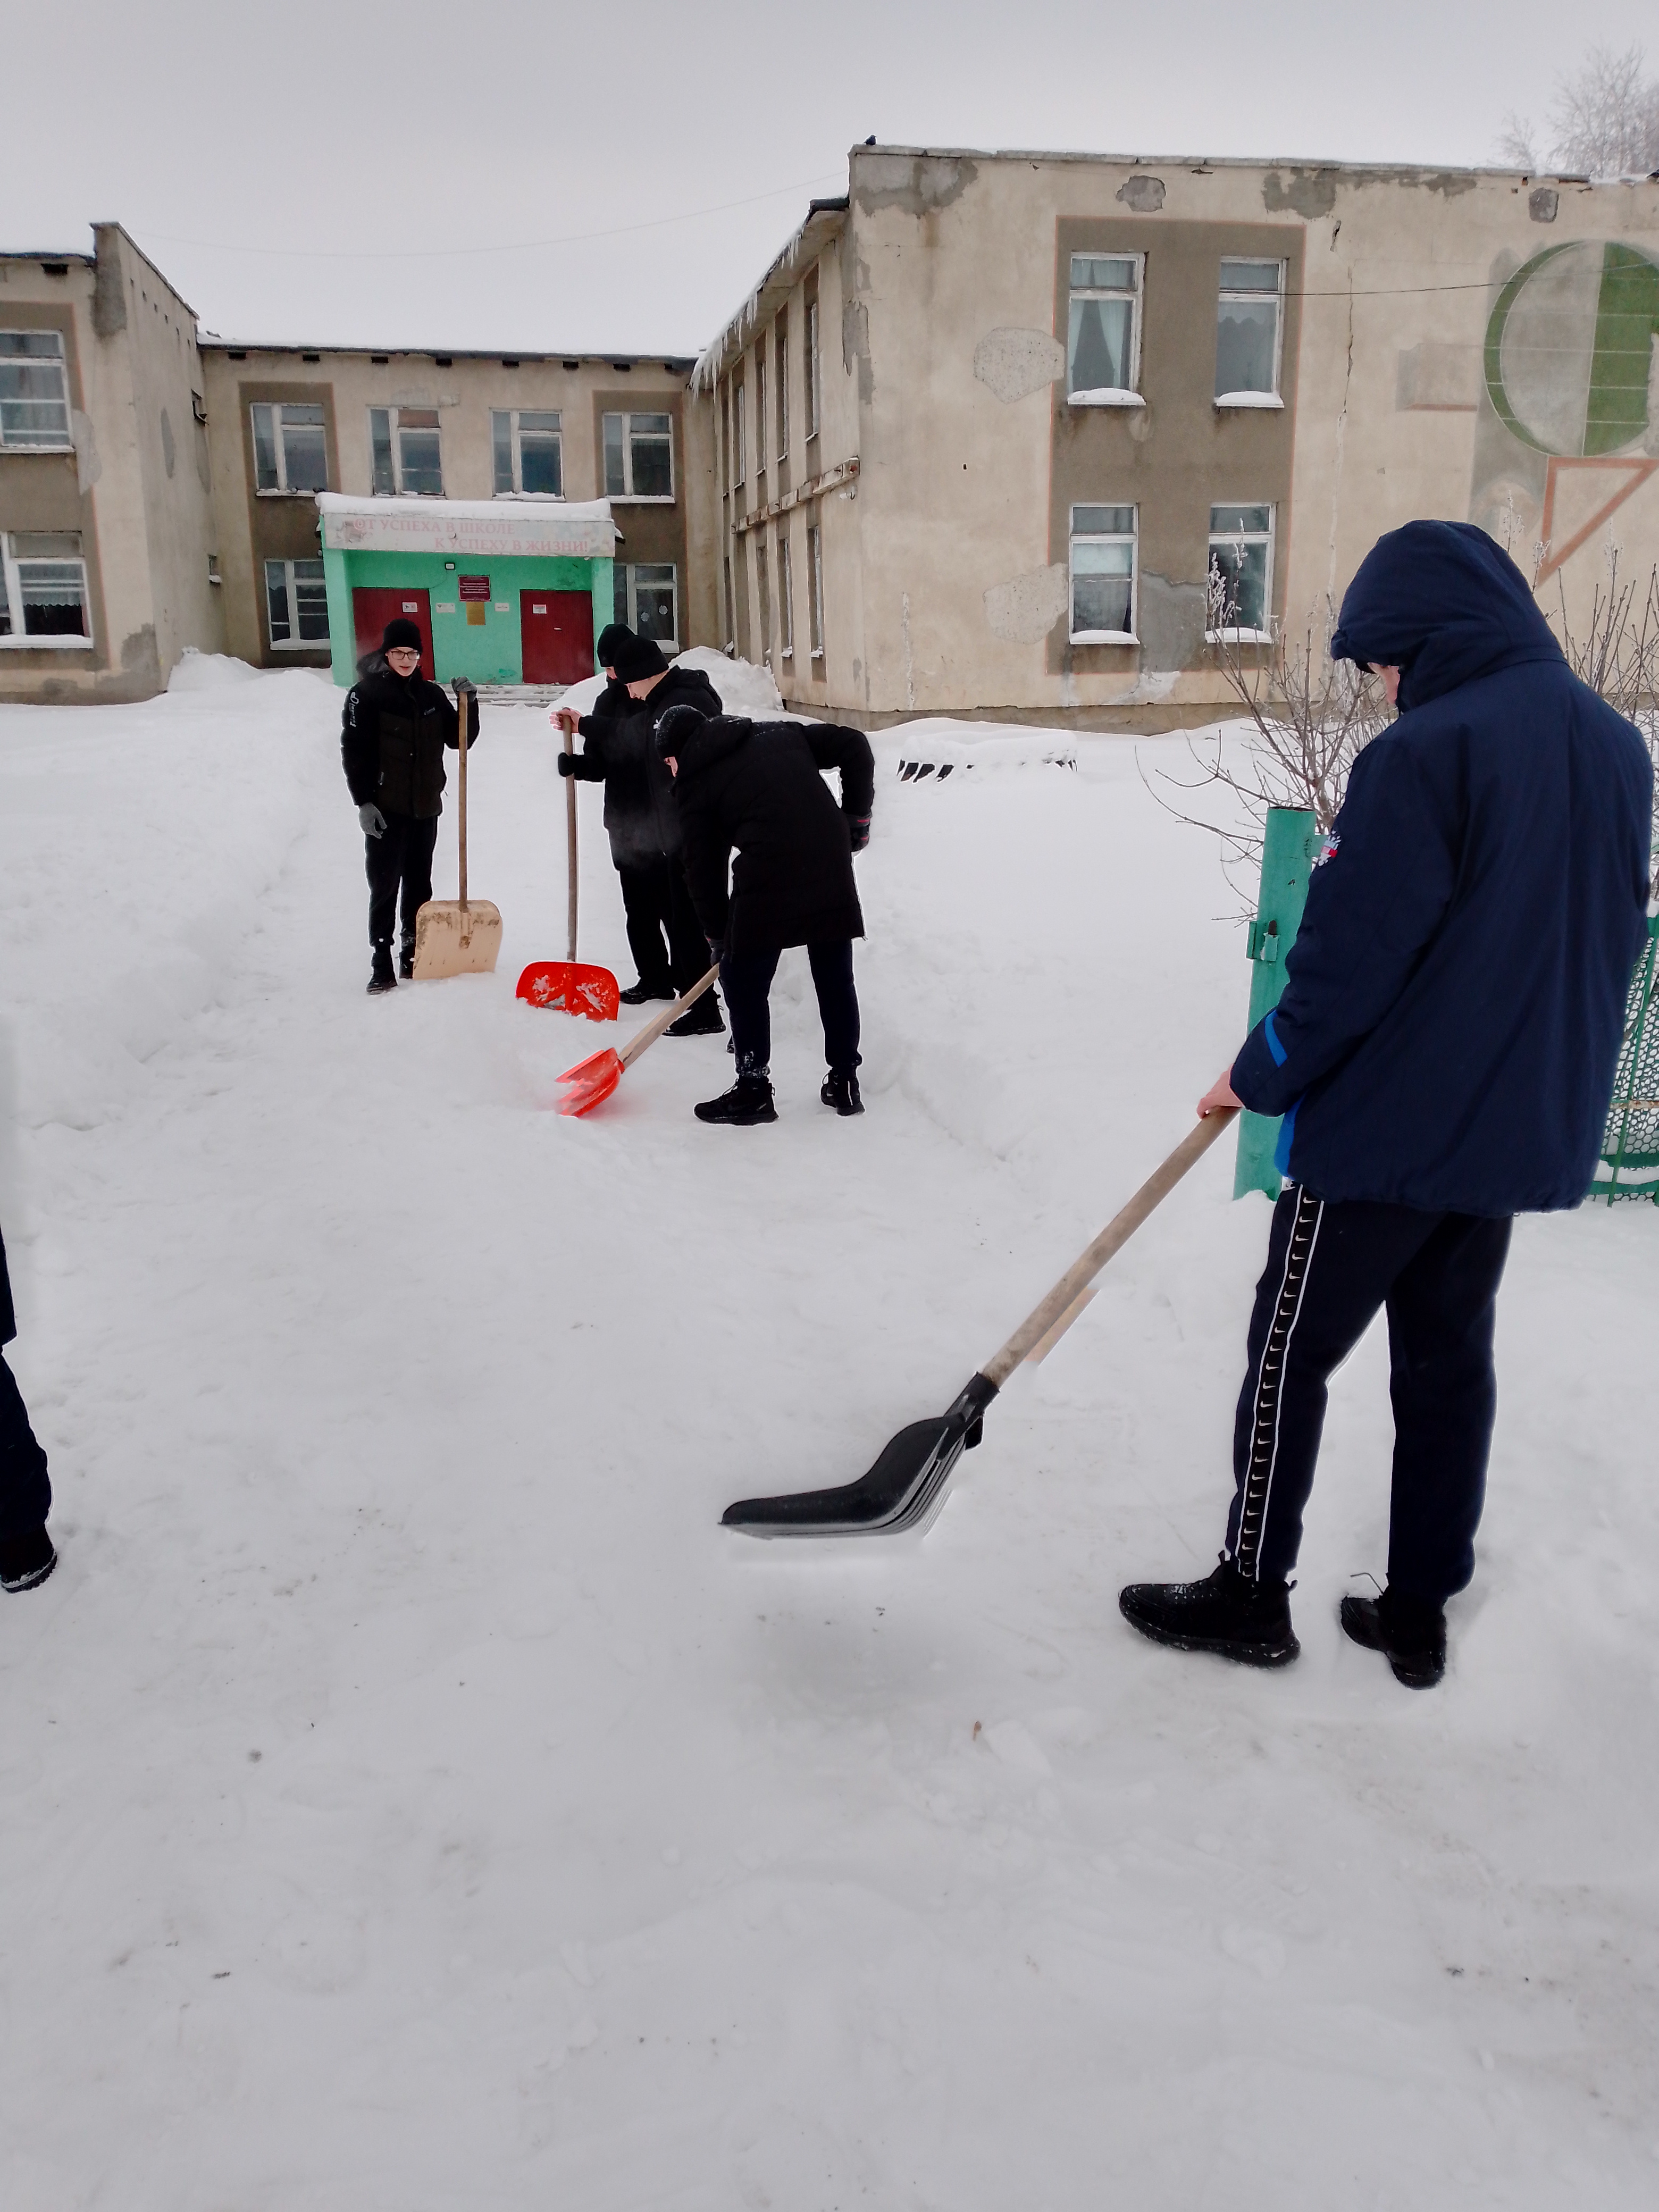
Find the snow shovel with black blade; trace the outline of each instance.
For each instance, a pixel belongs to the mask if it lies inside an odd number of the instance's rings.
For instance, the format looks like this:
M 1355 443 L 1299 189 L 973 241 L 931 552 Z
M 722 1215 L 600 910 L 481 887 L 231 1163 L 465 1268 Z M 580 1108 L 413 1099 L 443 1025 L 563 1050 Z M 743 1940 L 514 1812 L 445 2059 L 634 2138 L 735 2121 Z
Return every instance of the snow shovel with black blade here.
M 417 909 L 412 975 L 415 980 L 435 980 L 466 973 L 494 973 L 499 952 L 502 927 L 500 911 L 491 902 L 469 901 L 467 872 L 467 769 L 471 689 L 458 681 L 456 688 L 459 726 L 459 752 L 458 807 L 459 900 L 427 902 Z
M 887 1535 L 926 1530 L 942 1507 L 950 1477 L 963 1451 L 980 1443 L 985 1410 L 1022 1361 L 1040 1362 L 1091 1301 L 1095 1276 L 1237 1117 L 1235 1109 L 1220 1109 L 1200 1121 L 986 1365 L 975 1374 L 943 1416 L 908 1425 L 893 1437 L 866 1474 L 852 1484 L 816 1491 L 737 1501 L 726 1510 L 721 1524 L 757 1538 Z
M 557 1103 L 560 1114 L 575 1116 L 586 1115 L 611 1095 L 626 1069 L 712 986 L 720 974 L 718 963 L 684 994 L 655 1016 L 620 1049 L 606 1047 L 572 1067 L 556 1079 L 571 1087 Z
M 563 962 L 536 962 L 526 966 L 517 982 L 515 996 L 538 1007 L 562 1011 L 598 1021 L 616 1020 L 620 1006 L 619 988 L 615 975 L 603 967 L 577 963 L 578 890 L 577 780 L 567 776 L 568 912 L 568 958 Z M 563 729 L 563 750 L 568 757 L 574 752 L 574 734 L 568 726 Z

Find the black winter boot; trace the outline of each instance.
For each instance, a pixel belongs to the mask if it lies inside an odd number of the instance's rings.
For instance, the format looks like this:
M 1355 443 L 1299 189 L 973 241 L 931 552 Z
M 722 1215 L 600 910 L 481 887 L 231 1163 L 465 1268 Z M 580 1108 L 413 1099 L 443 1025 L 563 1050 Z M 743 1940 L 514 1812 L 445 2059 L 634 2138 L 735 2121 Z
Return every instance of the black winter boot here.
M 844 1117 L 862 1114 L 864 1110 L 856 1074 L 838 1074 L 832 1071 L 826 1077 L 820 1093 L 822 1102 Z
M 1342 1596 L 1338 1613 L 1345 1633 L 1358 1644 L 1386 1654 L 1395 1677 L 1404 1686 L 1419 1689 L 1437 1686 L 1444 1675 L 1447 1646 L 1443 1607 L 1389 1588 L 1374 1599 L 1351 1594 Z
M 678 995 L 667 981 L 659 983 L 648 983 L 642 979 L 618 993 L 620 1003 L 632 1006 L 654 1000 L 671 1000 Z
M 712 987 L 688 1011 L 668 1026 L 665 1035 L 676 1037 L 700 1035 L 725 1034 L 725 1024 L 717 999 Z
M 391 945 L 388 942 L 374 944 L 373 950 L 373 961 L 371 978 L 367 988 L 370 994 L 378 994 L 395 988 L 397 981 L 393 969 Z
M 776 1121 L 773 1088 L 766 1073 L 740 1074 L 733 1088 L 718 1098 L 696 1105 L 694 1110 L 697 1118 L 705 1122 L 745 1127 Z
M 1285 1666 L 1297 1656 L 1300 1646 L 1291 1626 L 1287 1583 L 1247 1580 L 1231 1560 L 1224 1559 L 1207 1578 L 1193 1583 L 1130 1585 L 1120 1592 L 1120 1611 L 1139 1632 L 1153 1640 L 1183 1650 L 1211 1651 L 1243 1663 L 1264 1667 Z
M 0 1541 L 0 1587 L 8 1592 L 20 1592 L 36 1587 L 50 1576 L 58 1563 L 58 1555 L 44 1525 L 27 1534 Z
M 399 978 L 405 981 L 413 980 L 416 939 L 412 934 L 404 936 L 402 941 L 398 971 Z

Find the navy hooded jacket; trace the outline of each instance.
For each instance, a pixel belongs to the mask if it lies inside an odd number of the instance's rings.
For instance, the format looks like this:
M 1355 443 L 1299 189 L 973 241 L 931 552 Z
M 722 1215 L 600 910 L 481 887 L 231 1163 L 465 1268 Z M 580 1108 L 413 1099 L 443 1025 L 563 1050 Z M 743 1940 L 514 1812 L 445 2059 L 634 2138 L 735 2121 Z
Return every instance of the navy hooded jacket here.
M 1421 521 L 1386 535 L 1367 556 L 1344 599 L 1333 655 L 1401 668 L 1398 720 L 1361 753 L 1311 884 L 1279 1006 L 1250 1033 L 1231 1072 L 1235 1093 L 1256 1113 L 1289 1116 L 1280 1142 L 1280 1168 L 1319 1195 L 1496 1217 L 1577 1206 L 1589 1188 L 1611 1099 L 1632 970 L 1645 940 L 1653 772 L 1639 733 L 1571 674 L 1518 568 L 1473 525 Z

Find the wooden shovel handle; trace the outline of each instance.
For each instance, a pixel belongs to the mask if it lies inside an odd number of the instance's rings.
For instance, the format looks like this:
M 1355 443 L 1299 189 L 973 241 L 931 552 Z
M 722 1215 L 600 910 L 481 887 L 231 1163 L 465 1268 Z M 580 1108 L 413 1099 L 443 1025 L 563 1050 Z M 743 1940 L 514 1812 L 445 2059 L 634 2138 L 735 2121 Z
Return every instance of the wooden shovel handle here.
M 1236 1109 L 1220 1109 L 1200 1120 L 1099 1235 L 981 1372 L 1000 1389 L 1017 1366 L 1048 1336 L 1045 1352 L 1083 1309 L 1082 1294 L 1101 1269 L 1237 1116 Z
M 578 832 L 576 779 L 572 775 L 566 775 L 568 868 L 568 961 L 574 965 L 577 958 L 578 907 Z M 564 753 L 567 758 L 574 757 L 574 732 L 567 725 L 562 731 Z
M 466 833 L 468 726 L 470 717 L 470 694 L 460 689 L 458 682 L 456 687 L 459 739 L 458 828 L 459 860 L 459 902 L 464 913 L 467 908 L 467 872 Z
M 618 1057 L 623 1069 L 628 1067 L 713 985 L 720 975 L 717 963 L 691 988 L 642 1027 L 619 1052 Z

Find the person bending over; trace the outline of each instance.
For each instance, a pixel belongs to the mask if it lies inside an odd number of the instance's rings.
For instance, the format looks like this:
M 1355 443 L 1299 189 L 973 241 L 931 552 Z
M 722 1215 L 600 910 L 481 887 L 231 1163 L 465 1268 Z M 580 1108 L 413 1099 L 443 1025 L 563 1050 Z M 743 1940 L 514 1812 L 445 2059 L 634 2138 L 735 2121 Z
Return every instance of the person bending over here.
M 33 1431 L 22 1397 L 9 1367 L 0 1351 L 0 1587 L 9 1592 L 25 1591 L 45 1581 L 57 1565 L 58 1556 L 46 1525 L 52 1502 L 47 1458 Z M 0 1348 L 15 1338 L 16 1328 L 3 1243 L 0 1237 Z
M 862 732 L 836 726 L 703 717 L 690 707 L 675 706 L 659 721 L 655 742 L 673 778 L 691 896 L 720 975 L 732 1021 L 738 1081 L 730 1091 L 694 1109 L 702 1121 L 747 1126 L 776 1120 L 770 1076 L 769 988 L 783 947 L 805 945 L 822 1018 L 829 1070 L 820 1097 L 843 1116 L 861 1114 L 859 1009 L 854 980 L 852 940 L 864 933 L 851 857 L 868 842 L 873 792 L 873 755 Z M 819 771 L 838 770 L 842 801 L 838 809 Z

